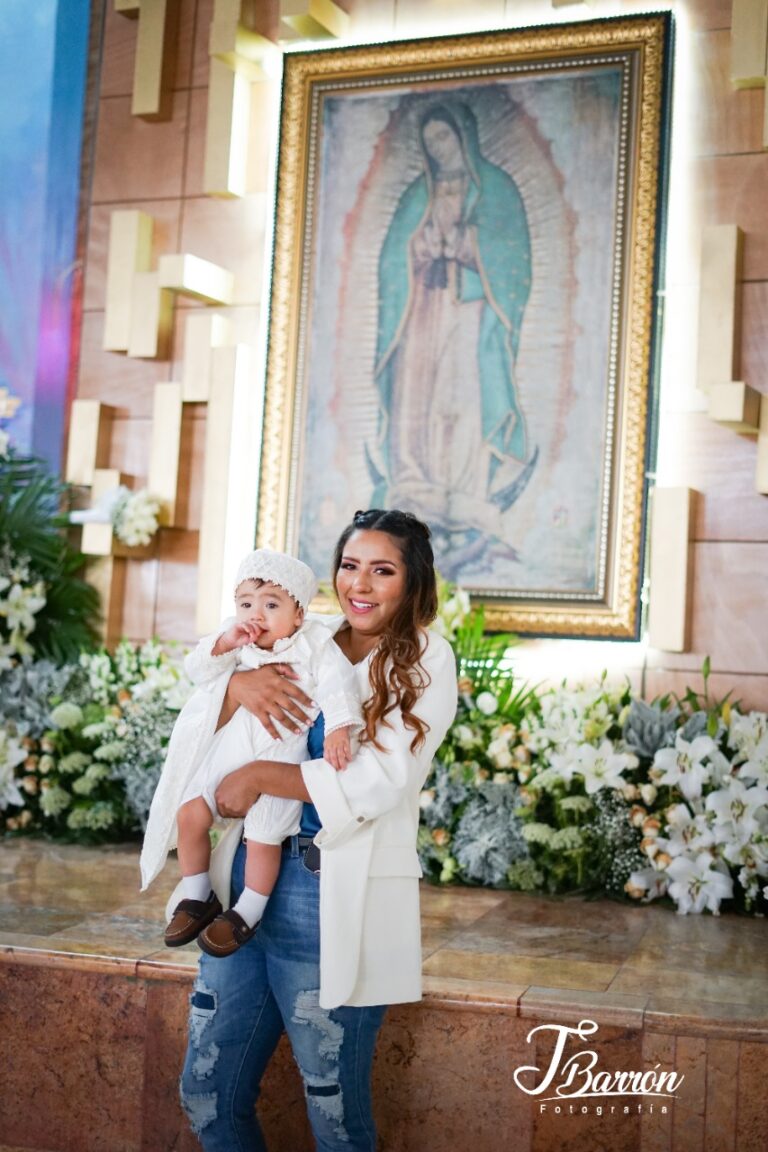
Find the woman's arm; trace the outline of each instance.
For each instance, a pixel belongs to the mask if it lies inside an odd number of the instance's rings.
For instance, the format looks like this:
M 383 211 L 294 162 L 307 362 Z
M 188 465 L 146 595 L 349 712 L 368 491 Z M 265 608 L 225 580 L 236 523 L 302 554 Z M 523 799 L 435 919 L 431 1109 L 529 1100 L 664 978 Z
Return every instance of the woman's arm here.
M 215 796 L 217 808 L 223 817 L 231 818 L 242 817 L 263 793 L 278 797 L 311 802 L 311 797 L 302 776 L 300 766 L 292 763 L 269 761 L 253 761 L 227 775 L 218 786 Z
M 259 720 L 273 739 L 280 739 L 281 735 L 273 722 L 278 721 L 291 732 L 298 733 L 306 729 L 309 723 L 309 718 L 305 709 L 311 709 L 313 701 L 294 681 L 298 678 L 289 665 L 273 664 L 261 668 L 238 672 L 230 677 L 217 724 L 217 730 L 229 721 L 237 709 L 242 706 Z
M 430 633 L 428 647 L 421 662 L 430 682 L 413 710 L 429 727 L 424 743 L 414 752 L 409 751 L 414 732 L 405 726 L 400 710 L 389 715 L 387 724 L 378 725 L 377 735 L 382 751 L 364 743 L 344 772 L 337 772 L 323 760 L 305 762 L 300 769 L 312 801 L 317 808 L 322 826 L 322 847 L 327 848 L 342 844 L 362 824 L 375 819 L 396 807 L 404 795 L 420 788 L 429 769 L 432 759 L 455 715 L 457 700 L 457 689 L 455 659 L 449 644 L 439 636 Z

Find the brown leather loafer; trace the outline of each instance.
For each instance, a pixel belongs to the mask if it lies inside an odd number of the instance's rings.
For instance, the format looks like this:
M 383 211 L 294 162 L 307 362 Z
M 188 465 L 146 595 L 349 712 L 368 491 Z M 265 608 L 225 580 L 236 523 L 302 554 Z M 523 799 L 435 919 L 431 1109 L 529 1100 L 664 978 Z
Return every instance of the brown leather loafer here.
M 165 944 L 170 947 L 180 946 L 192 942 L 222 911 L 222 905 L 212 890 L 205 902 L 185 898 L 176 907 L 164 933 Z
M 216 957 L 224 957 L 232 954 L 253 937 L 259 922 L 251 928 L 234 909 L 230 909 L 218 916 L 198 937 L 198 946 L 209 955 Z

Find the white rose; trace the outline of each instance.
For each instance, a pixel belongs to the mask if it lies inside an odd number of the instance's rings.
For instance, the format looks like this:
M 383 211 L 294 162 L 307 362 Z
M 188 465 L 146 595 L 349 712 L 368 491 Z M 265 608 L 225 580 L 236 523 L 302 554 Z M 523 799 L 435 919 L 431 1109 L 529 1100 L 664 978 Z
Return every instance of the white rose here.
M 657 797 L 657 788 L 651 784 L 645 784 L 640 786 L 640 793 L 643 800 L 646 805 L 651 806 Z
M 494 740 L 489 743 L 487 750 L 489 756 L 496 766 L 501 769 L 512 767 L 513 761 L 507 741 L 502 737 Z
M 477 708 L 485 715 L 489 716 L 495 713 L 498 708 L 498 701 L 492 692 L 483 692 L 478 695 L 476 702 Z

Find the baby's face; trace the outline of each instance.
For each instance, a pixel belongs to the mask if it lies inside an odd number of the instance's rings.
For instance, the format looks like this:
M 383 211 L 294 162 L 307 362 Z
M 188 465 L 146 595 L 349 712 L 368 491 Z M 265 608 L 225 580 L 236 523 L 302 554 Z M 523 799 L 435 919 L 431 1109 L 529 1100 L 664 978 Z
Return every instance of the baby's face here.
M 240 584 L 236 592 L 236 617 L 238 622 L 255 624 L 261 631 L 256 641 L 257 646 L 266 649 L 271 649 L 277 640 L 292 635 L 301 625 L 303 618 L 303 611 L 286 591 L 277 585 L 253 580 L 247 580 Z

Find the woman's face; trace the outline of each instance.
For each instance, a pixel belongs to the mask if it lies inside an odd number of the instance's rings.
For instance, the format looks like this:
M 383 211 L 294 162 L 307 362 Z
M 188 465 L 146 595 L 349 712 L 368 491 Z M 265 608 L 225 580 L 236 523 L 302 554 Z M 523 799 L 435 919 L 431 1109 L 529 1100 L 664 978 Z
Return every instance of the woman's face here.
M 427 121 L 423 129 L 423 139 L 426 150 L 439 167 L 447 169 L 454 168 L 461 166 L 463 159 L 461 143 L 453 128 L 443 120 L 436 119 Z
M 382 635 L 403 602 L 406 584 L 406 567 L 397 540 L 383 531 L 361 529 L 354 532 L 346 543 L 336 577 L 336 591 L 342 610 L 354 631 L 372 639 Z

